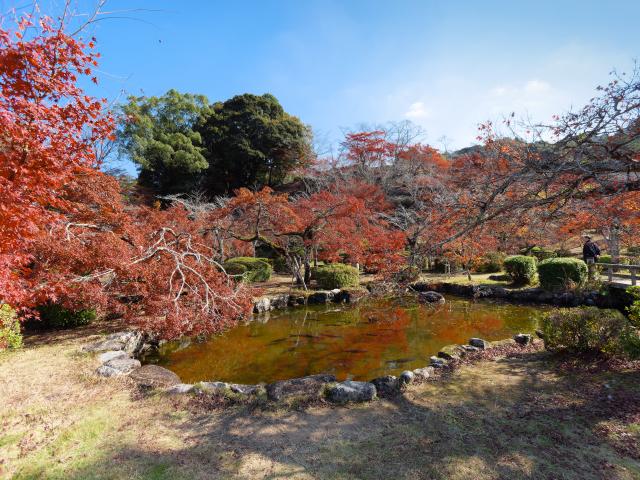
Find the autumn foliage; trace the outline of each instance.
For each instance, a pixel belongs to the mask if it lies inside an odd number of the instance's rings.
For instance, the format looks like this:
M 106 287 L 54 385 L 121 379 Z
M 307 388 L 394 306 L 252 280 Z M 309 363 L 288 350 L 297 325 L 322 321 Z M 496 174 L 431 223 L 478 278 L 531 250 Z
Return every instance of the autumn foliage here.
M 97 63 L 93 41 L 86 43 L 66 33 L 64 20 L 25 16 L 18 20 L 14 32 L 0 29 L 0 199 L 0 300 L 20 308 L 27 315 L 29 308 L 47 302 L 60 303 L 69 308 L 98 307 L 124 315 L 132 322 L 165 337 L 214 332 L 236 321 L 248 312 L 250 305 L 248 293 L 222 273 L 204 242 L 202 225 L 187 218 L 187 213 L 179 207 L 162 211 L 142 206 L 124 204 L 117 181 L 100 172 L 95 150 L 95 144 L 113 135 L 113 121 L 103 102 L 85 95 L 77 83 L 80 76 L 90 76 Z
M 230 197 L 216 199 L 177 195 L 149 201 L 144 195 L 124 195 L 117 180 L 101 172 L 96 146 L 114 138 L 114 120 L 103 101 L 88 96 L 79 86 L 81 76 L 97 82 L 94 73 L 98 58 L 94 43 L 67 32 L 65 19 L 22 16 L 9 28 L 0 28 L 0 301 L 16 307 L 24 318 L 39 304 L 56 303 L 71 309 L 99 308 L 102 313 L 122 315 L 128 322 L 166 338 L 219 332 L 249 314 L 254 289 L 225 272 L 223 265 L 232 256 L 254 256 L 256 248 L 265 247 L 284 260 L 294 280 L 304 288 L 310 287 L 311 266 L 320 260 L 358 265 L 387 279 L 408 279 L 434 257 L 445 257 L 468 270 L 488 251 L 515 253 L 522 247 L 557 243 L 586 229 L 601 231 L 611 252 L 619 252 L 621 244 L 634 242 L 640 229 L 640 145 L 640 73 L 614 80 L 585 108 L 556 117 L 551 125 L 525 125 L 526 140 L 509 118 L 505 123 L 511 134 L 500 135 L 490 122 L 480 128 L 481 145 L 458 154 L 444 154 L 421 142 L 406 123 L 346 134 L 339 158 L 319 159 L 300 173 L 298 184 L 285 193 L 267 187 L 255 190 L 240 188 Z

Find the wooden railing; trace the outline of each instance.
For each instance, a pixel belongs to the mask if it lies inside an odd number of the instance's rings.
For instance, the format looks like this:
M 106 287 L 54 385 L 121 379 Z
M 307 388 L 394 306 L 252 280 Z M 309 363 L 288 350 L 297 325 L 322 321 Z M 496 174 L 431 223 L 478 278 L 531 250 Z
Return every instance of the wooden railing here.
M 606 276 L 609 283 L 619 283 L 627 285 L 629 284 L 628 280 L 630 280 L 630 286 L 636 286 L 640 275 L 640 265 L 613 264 L 609 263 L 599 263 L 595 264 L 601 269 L 601 275 Z M 630 273 L 619 273 L 623 270 L 626 270 Z M 622 282 L 615 280 L 623 280 Z

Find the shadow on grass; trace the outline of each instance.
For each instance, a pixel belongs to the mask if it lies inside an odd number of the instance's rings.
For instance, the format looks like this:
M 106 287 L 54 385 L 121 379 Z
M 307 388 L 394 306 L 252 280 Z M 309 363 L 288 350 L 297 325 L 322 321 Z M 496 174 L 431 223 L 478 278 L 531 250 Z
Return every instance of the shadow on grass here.
M 575 371 L 568 373 L 558 372 L 545 355 L 535 353 L 495 361 L 455 373 L 448 380 L 415 386 L 403 395 L 362 406 L 313 408 L 300 412 L 249 412 L 239 409 L 217 412 L 192 413 L 187 420 L 174 426 L 182 443 L 179 447 L 156 452 L 142 446 L 102 452 L 100 458 L 58 476 L 53 472 L 44 472 L 43 478 L 133 478 L 156 479 L 198 478 L 443 479 L 589 479 L 639 478 L 640 462 L 637 450 L 621 450 L 598 430 L 604 422 L 640 423 L 640 371 L 601 372 L 597 374 Z M 172 424 L 167 415 L 159 415 L 153 422 Z

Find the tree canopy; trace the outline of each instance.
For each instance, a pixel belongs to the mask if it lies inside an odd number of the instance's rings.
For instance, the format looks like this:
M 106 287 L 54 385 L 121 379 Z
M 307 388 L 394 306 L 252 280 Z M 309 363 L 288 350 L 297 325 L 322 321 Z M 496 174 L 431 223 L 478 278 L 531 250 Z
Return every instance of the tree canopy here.
M 297 118 L 287 113 L 273 95 L 267 94 L 260 96 L 245 94 L 211 105 L 203 95 L 184 94 L 171 90 L 161 97 L 131 97 L 123 109 L 124 114 L 120 129 L 121 149 L 140 167 L 139 182 L 161 195 L 187 192 L 200 189 L 211 195 L 225 194 L 241 187 L 259 188 L 263 186 L 277 186 L 293 169 L 307 164 L 310 157 L 310 129 Z
M 310 156 L 310 129 L 297 118 L 287 113 L 273 95 L 267 94 L 260 96 L 244 94 L 213 105 L 211 113 L 204 122 L 201 132 L 210 165 L 205 183 L 205 190 L 212 193 L 226 193 L 241 187 L 258 188 L 264 186 L 275 186 L 281 183 L 292 170 L 307 163 Z
M 141 185 L 148 187 L 160 194 L 180 193 L 192 190 L 197 184 L 209 165 L 206 159 L 201 136 L 196 127 L 210 110 L 206 96 L 180 93 L 172 89 L 160 97 L 129 97 L 129 102 L 122 107 L 124 117 L 120 127 L 121 149 L 140 167 L 139 180 Z

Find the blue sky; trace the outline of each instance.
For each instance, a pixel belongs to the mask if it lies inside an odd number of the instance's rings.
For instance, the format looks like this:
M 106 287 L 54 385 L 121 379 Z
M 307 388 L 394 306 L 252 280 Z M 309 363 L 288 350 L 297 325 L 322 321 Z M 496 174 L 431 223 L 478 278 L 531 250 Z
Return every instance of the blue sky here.
M 629 69 L 633 59 L 640 57 L 640 1 L 532 0 L 491 1 L 329 0 L 126 1 L 110 0 L 105 7 L 114 17 L 93 26 L 103 58 L 100 67 L 100 85 L 90 92 L 112 100 L 126 94 L 160 95 L 170 88 L 206 95 L 212 102 L 246 92 L 274 94 L 288 111 L 312 126 L 320 139 L 335 143 L 340 139 L 342 129 L 388 121 L 411 120 L 425 129 L 425 141 L 441 148 L 440 137 L 447 136 L 450 149 L 474 144 L 479 122 L 513 112 L 540 120 L 586 102 L 593 94 L 595 85 L 606 82 L 611 68 Z M 0 0 L 2 10 L 28 2 Z M 94 2 L 81 0 L 76 10 L 87 12 Z M 49 0 L 46 4 L 60 5 L 61 1 Z

